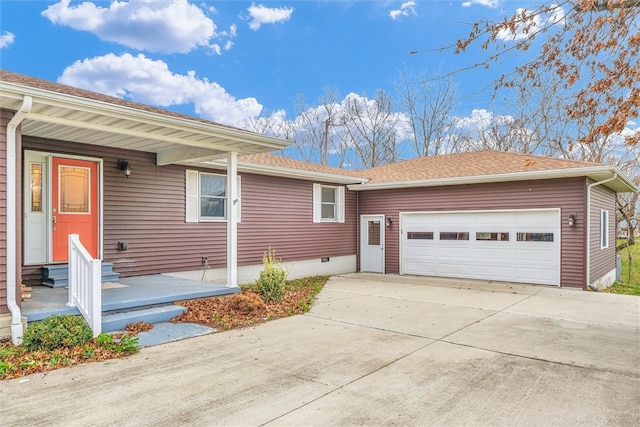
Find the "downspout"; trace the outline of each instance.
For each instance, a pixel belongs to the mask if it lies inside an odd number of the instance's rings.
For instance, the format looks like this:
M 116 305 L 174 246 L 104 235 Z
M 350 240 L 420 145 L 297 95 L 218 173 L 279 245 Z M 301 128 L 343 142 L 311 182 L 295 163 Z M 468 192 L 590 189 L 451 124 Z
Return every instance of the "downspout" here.
M 597 182 L 592 183 L 588 185 L 587 194 L 587 217 L 586 225 L 587 229 L 586 248 L 586 283 L 587 287 L 597 292 L 597 287 L 591 285 L 590 281 L 591 247 L 591 189 L 596 186 L 610 182 L 618 178 L 618 174 L 615 172 L 613 172 L 613 176 L 603 181 Z
M 7 125 L 6 140 L 6 230 L 7 253 L 6 258 L 7 282 L 7 306 L 12 315 L 11 328 L 12 341 L 14 345 L 22 345 L 23 331 L 20 308 L 17 301 L 18 296 L 17 289 L 17 260 L 16 251 L 17 243 L 16 220 L 17 201 L 16 188 L 16 150 L 16 138 L 17 128 L 32 108 L 32 97 L 25 95 L 21 107 L 14 115 Z

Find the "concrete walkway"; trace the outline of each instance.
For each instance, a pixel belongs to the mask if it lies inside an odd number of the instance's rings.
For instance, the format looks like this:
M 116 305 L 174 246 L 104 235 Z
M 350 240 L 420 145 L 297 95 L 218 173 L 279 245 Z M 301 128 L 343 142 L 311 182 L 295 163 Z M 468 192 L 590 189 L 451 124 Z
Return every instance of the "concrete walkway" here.
M 480 425 L 493 426 L 640 425 L 640 298 L 634 297 L 510 284 L 356 274 L 333 277 L 307 315 L 278 320 L 253 328 L 219 333 L 143 349 L 139 354 L 122 360 L 94 363 L 0 383 L 0 419 L 3 426 L 59 425 L 63 426 L 290 425 Z

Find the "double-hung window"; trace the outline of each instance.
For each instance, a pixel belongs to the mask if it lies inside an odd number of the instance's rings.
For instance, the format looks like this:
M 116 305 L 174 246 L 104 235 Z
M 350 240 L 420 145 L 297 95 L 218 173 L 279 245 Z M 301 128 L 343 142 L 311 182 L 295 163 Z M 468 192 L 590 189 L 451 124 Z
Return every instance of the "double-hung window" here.
M 344 223 L 345 214 L 344 213 L 344 204 L 345 192 L 343 186 L 330 186 L 318 184 L 313 184 L 313 222 L 335 222 Z
M 601 245 L 601 249 L 605 249 L 609 247 L 609 210 L 601 210 L 601 222 L 600 227 Z
M 227 219 L 227 179 L 226 175 L 216 174 L 191 170 L 186 170 L 186 222 L 194 222 L 223 221 Z M 238 198 L 240 194 L 240 178 L 238 175 Z M 240 218 L 238 204 L 238 219 Z

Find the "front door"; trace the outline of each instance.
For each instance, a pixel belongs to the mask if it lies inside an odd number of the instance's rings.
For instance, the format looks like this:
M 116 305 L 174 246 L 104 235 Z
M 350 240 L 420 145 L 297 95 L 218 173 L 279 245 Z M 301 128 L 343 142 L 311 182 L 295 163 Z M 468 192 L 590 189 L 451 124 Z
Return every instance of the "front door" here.
M 385 239 L 384 234 L 385 221 L 384 215 L 363 215 L 361 218 L 361 241 L 360 272 L 367 272 L 384 273 L 384 259 L 385 261 L 384 244 Z
M 98 184 L 98 162 L 92 161 L 54 157 L 52 161 L 51 210 L 51 232 L 52 262 L 63 262 L 68 260 L 68 235 L 73 234 L 78 234 L 82 244 L 94 258 L 99 258 L 99 227 Z

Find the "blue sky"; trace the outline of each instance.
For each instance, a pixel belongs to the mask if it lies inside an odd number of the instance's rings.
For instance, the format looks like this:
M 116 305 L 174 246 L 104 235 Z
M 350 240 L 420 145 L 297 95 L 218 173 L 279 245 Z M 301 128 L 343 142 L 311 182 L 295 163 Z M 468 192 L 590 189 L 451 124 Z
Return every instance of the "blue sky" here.
M 343 97 L 350 93 L 373 97 L 378 87 L 392 92 L 392 81 L 404 66 L 430 73 L 438 69 L 445 72 L 472 64 L 486 54 L 478 50 L 462 56 L 428 50 L 450 44 L 470 31 L 469 24 L 480 19 L 498 19 L 527 3 L 502 0 L 434 1 L 346 1 L 330 0 L 308 1 L 151 1 L 145 0 L 113 1 L 41 1 L 3 0 L 0 4 L 0 65 L 3 69 L 84 88 L 236 126 L 244 118 L 281 110 L 292 116 L 295 97 L 301 94 L 311 103 L 318 99 L 325 86 L 335 86 Z M 467 117 L 475 109 L 491 109 L 490 91 L 478 93 L 501 71 L 499 67 L 490 71 L 478 70 L 456 76 L 460 97 L 458 115 Z M 412 50 L 424 51 L 417 55 L 409 55 Z

